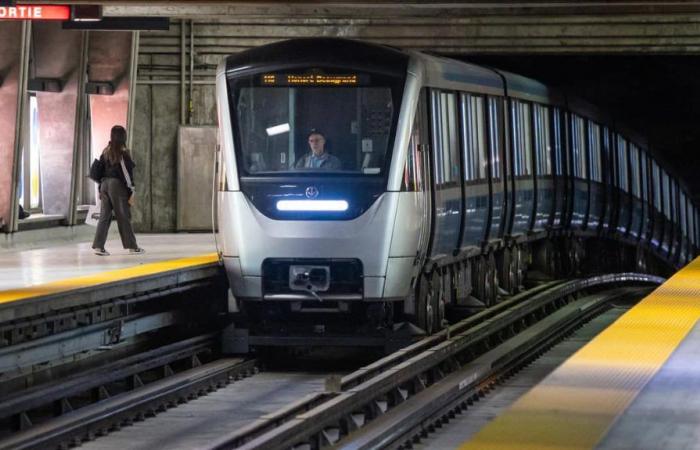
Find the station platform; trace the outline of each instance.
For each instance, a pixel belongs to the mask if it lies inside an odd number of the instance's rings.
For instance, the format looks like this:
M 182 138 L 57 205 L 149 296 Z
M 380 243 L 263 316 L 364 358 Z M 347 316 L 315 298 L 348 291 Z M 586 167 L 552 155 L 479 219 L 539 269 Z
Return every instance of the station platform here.
M 221 273 L 212 233 L 192 234 L 137 234 L 138 244 L 147 251 L 143 254 L 132 254 L 123 249 L 119 240 L 109 240 L 105 246 L 112 254 L 108 256 L 95 255 L 89 242 L 74 243 L 29 250 L 8 250 L 0 252 L 0 322 L 14 320 L 110 299 L 154 291 L 210 278 Z
M 700 449 L 700 373 L 700 257 L 681 270 L 602 332 L 466 442 L 459 449 L 509 449 Z

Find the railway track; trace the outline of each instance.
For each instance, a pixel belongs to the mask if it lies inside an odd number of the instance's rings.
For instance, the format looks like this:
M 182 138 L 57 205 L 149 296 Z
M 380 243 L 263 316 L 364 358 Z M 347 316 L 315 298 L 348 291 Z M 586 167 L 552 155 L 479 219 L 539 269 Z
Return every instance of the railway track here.
M 132 389 L 14 434 L 0 442 L 0 448 L 46 448 L 76 445 L 184 402 L 209 394 L 188 406 L 187 413 L 177 407 L 177 415 L 191 417 L 198 427 L 187 426 L 185 422 L 170 421 L 173 432 L 166 441 L 186 429 L 209 429 L 191 446 L 213 449 L 236 448 L 316 448 L 347 445 L 357 449 L 400 445 L 411 438 L 430 422 L 459 409 L 504 374 L 517 369 L 524 362 L 588 318 L 604 309 L 610 301 L 633 291 L 629 286 L 654 285 L 663 281 L 658 277 L 636 274 L 615 274 L 578 280 L 547 283 L 513 297 L 392 354 L 340 377 L 326 378 L 327 373 L 263 373 L 223 389 L 230 382 L 257 373 L 257 361 L 225 357 L 207 364 L 192 363 L 190 367 L 175 375 Z M 58 392 L 70 389 L 66 383 L 54 387 L 53 402 L 60 404 Z M 112 447 L 105 441 L 125 434 L 114 433 L 98 440 L 102 449 Z M 167 430 L 153 419 L 144 422 L 144 426 L 161 431 Z M 134 376 L 126 369 L 111 372 L 122 379 Z M 227 409 L 212 407 L 217 402 L 225 402 Z M 208 402 L 210 407 L 196 407 L 199 402 Z M 294 390 L 300 384 L 306 388 Z

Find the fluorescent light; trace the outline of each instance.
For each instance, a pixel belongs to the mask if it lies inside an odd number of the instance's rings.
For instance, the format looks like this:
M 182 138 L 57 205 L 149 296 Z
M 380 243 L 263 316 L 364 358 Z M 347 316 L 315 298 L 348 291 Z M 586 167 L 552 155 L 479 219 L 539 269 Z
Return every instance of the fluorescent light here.
M 348 202 L 344 200 L 281 200 L 277 202 L 277 209 L 280 211 L 346 211 L 348 208 Z
M 288 132 L 290 131 L 290 127 L 288 122 L 284 124 L 278 125 L 267 128 L 266 131 L 268 136 L 272 136 Z

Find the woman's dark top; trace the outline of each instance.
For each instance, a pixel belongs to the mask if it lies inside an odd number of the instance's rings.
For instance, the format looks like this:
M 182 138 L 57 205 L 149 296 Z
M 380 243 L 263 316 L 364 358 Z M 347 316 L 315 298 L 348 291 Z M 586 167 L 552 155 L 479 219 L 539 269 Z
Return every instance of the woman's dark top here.
M 115 163 L 117 164 L 112 164 L 106 156 L 103 153 L 100 157 L 101 162 L 104 164 L 104 174 L 103 178 L 116 178 L 121 180 L 128 187 L 127 183 L 122 170 L 120 162 Z M 132 185 L 135 185 L 134 181 L 133 170 L 135 164 L 131 158 L 128 153 L 124 153 L 124 159 L 125 165 L 131 179 Z

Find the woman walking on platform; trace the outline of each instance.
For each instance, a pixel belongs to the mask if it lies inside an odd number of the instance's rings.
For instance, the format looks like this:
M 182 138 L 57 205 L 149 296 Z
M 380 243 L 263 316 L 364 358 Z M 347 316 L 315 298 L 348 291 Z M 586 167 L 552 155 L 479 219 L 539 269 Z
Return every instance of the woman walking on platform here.
M 133 169 L 135 165 L 126 147 L 126 130 L 121 126 L 117 125 L 111 129 L 110 142 L 101 155 L 98 163 L 103 165 L 102 175 L 99 185 L 99 191 L 101 202 L 100 215 L 92 247 L 97 255 L 108 256 L 109 252 L 104 248 L 111 220 L 113 210 L 115 214 L 123 247 L 133 254 L 140 254 L 145 252 L 142 248 L 138 247 L 131 223 L 130 206 L 133 202 L 134 187 L 133 182 Z

